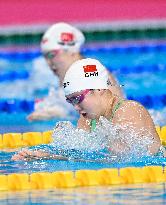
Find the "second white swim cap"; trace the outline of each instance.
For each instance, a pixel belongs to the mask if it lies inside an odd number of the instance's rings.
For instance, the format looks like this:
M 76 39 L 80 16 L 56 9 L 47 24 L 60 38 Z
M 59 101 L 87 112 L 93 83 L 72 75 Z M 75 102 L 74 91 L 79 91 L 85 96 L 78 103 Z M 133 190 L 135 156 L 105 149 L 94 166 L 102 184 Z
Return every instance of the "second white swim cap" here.
M 76 28 L 66 23 L 57 23 L 53 25 L 47 30 L 43 36 L 41 43 L 41 46 L 42 52 L 48 52 L 52 50 L 56 50 L 63 49 L 69 50 L 73 52 L 79 52 L 80 48 L 84 43 L 85 42 L 85 38 L 82 32 Z
M 63 84 L 65 95 L 73 94 L 71 93 L 77 92 L 88 89 L 108 89 L 108 82 L 109 84 L 108 77 L 108 73 L 106 69 L 99 61 L 95 59 L 88 58 L 86 59 L 78 60 L 71 65 L 69 69 L 66 73 Z

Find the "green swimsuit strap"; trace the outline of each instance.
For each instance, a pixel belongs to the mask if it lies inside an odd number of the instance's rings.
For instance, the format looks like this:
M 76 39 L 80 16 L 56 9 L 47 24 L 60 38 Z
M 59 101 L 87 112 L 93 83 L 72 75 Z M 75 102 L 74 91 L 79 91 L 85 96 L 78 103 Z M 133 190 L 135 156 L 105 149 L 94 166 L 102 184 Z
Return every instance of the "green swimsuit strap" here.
M 97 123 L 96 119 L 92 119 L 90 123 L 90 130 L 93 131 L 96 129 L 96 125 Z
M 115 114 L 115 113 L 119 108 L 121 105 L 125 100 L 124 99 L 120 99 L 113 109 L 112 112 L 110 119 L 111 122 L 113 118 Z M 97 122 L 96 119 L 92 119 L 90 123 L 91 132 L 92 131 L 94 131 L 96 127 Z
M 115 113 L 119 108 L 125 100 L 124 99 L 120 99 L 116 105 L 114 107 L 112 111 L 111 118 L 110 116 L 110 120 L 111 122 L 113 118 L 115 114 Z

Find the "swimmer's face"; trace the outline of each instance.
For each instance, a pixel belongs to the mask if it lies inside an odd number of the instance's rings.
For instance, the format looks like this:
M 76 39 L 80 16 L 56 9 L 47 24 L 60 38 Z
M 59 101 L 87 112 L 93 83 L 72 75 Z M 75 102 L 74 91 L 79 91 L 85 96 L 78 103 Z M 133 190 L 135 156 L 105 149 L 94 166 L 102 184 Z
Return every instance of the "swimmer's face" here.
M 66 101 L 74 106 L 79 104 L 82 103 L 85 98 L 85 97 L 90 91 L 91 90 L 87 89 L 81 92 L 76 94 L 76 93 L 72 96 L 70 96 L 66 97 Z
M 74 93 L 70 95 L 66 96 L 66 101 L 72 104 L 76 110 L 77 112 L 78 110 L 79 114 L 83 115 L 83 117 L 91 119 L 95 119 L 98 118 L 99 114 L 99 110 L 98 103 L 100 101 L 96 101 L 97 97 L 94 90 L 90 90 L 88 89 L 83 91 Z
M 51 51 L 44 53 L 43 54 L 50 68 L 53 72 L 56 76 L 57 75 L 58 67 L 58 63 L 57 59 L 59 54 L 60 54 L 60 50 L 51 50 Z
M 51 50 L 51 51 L 44 53 L 44 56 L 50 68 L 53 72 L 55 75 L 59 76 L 62 71 L 65 66 L 66 62 L 68 62 L 70 57 L 70 53 L 66 51 L 62 50 Z

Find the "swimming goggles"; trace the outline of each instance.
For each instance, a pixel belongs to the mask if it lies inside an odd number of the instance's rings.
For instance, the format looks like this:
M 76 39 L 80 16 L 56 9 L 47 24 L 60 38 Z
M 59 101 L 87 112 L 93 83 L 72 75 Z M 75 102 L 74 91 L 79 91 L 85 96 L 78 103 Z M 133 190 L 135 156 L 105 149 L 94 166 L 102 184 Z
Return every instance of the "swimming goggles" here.
M 59 51 L 60 50 L 53 50 L 49 52 L 47 52 L 43 54 L 46 59 L 50 59 L 50 60 L 54 58 L 58 55 Z
M 71 104 L 74 105 L 79 104 L 84 100 L 85 96 L 89 93 L 90 89 L 87 89 L 84 91 L 79 95 L 71 97 L 70 98 L 66 97 L 66 101 Z

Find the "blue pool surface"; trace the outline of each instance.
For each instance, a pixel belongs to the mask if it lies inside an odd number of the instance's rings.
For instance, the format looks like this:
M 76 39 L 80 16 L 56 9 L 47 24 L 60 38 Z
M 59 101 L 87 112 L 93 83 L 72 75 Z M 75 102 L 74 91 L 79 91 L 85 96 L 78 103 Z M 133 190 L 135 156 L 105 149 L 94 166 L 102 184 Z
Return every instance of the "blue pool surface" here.
M 102 204 L 106 205 L 111 204 L 125 205 L 132 204 L 152 204 L 150 203 L 159 204 L 165 204 L 166 200 L 165 189 L 165 183 L 153 183 L 149 184 L 140 184 L 107 186 L 87 187 L 83 187 L 62 189 L 41 190 L 23 191 L 5 192 L 7 191 L 0 192 L 0 204 L 24 204 L 28 205 L 33 204 L 79 204 L 94 204 L 98 205 Z M 49 160 L 44 160 L 29 162 L 11 162 L 10 159 L 13 153 L 5 153 L 0 152 L 1 168 L 1 173 L 14 173 L 21 172 L 30 173 L 38 171 L 55 171 L 68 170 L 91 169 L 111 168 L 115 168 L 133 166 L 153 165 L 161 165 L 165 166 L 166 160 L 163 158 L 154 159 L 149 157 L 138 161 L 125 163 L 114 163 L 110 164 L 106 163 L 88 162 L 81 162 Z
M 18 192 L 20 191 L 12 192 L 0 192 L 0 204 L 14 204 L 23 205 L 21 204 L 28 205 L 33 204 L 42 205 L 49 204 L 56 205 L 65 204 L 63 205 L 74 204 L 85 205 L 89 204 L 96 205 L 102 205 L 100 204 L 107 205 L 132 205 L 143 204 L 148 205 L 153 204 L 162 205 L 166 203 L 165 188 L 165 183 L 154 183 L 156 184 L 133 185 L 129 185 L 98 187 L 88 187 L 74 188 L 64 189 L 44 190 L 24 191 Z
M 16 152 L 12 152 L 12 150 L 7 150 L 11 152 L 8 152 L 4 151 L 0 152 L 1 168 L 1 174 L 22 173 L 30 173 L 42 171 L 43 172 L 48 172 L 61 171 L 66 170 L 64 171 L 70 170 L 74 171 L 82 169 L 93 169 L 95 170 L 105 168 L 110 168 L 135 167 L 140 167 L 153 165 L 164 166 L 166 165 L 166 159 L 162 157 L 159 157 L 147 156 L 136 159 L 133 158 L 129 160 L 124 160 L 126 159 L 120 160 L 113 160 L 109 162 L 106 159 L 102 158 L 102 154 L 100 152 L 100 154 L 92 152 L 87 153 L 83 153 L 81 159 L 75 157 L 75 159 L 69 159 L 68 161 L 56 160 L 48 159 L 50 160 L 33 160 L 29 162 L 21 161 L 11 161 L 11 157 Z M 68 154 L 71 153 L 74 155 L 73 152 L 77 152 L 72 150 L 68 150 Z M 44 149 L 48 148 L 49 151 L 49 146 L 45 145 Z M 42 149 L 42 146 L 37 146 L 38 149 Z M 35 147 L 31 148 L 35 150 Z M 19 148 L 17 151 L 20 150 Z
M 74 119 L 65 118 L 67 119 L 58 118 L 50 120 L 44 121 L 37 121 L 31 122 L 27 120 L 27 117 L 28 113 L 11 113 L 13 114 L 5 113 L 0 113 L 1 122 L 0 125 L 0 134 L 12 132 L 17 132 L 21 133 L 26 132 L 42 132 L 50 130 L 52 130 L 55 126 L 57 122 L 62 121 L 70 120 L 74 126 L 75 124 L 76 126 L 77 121 L 76 119 L 78 118 L 76 115 Z
M 165 42 L 163 42 L 164 46 L 157 46 L 158 42 L 153 43 L 157 49 L 144 47 L 140 49 L 136 48 L 143 45 L 138 42 L 130 44 L 130 48 L 126 49 L 122 48 L 124 43 L 120 41 L 113 50 L 100 48 L 104 46 L 105 43 L 95 46 L 83 51 L 85 56 L 99 59 L 114 74 L 124 90 L 126 96 L 132 95 L 138 97 L 147 95 L 154 96 L 162 96 L 166 94 L 166 63 L 165 58 L 166 50 Z M 99 187 L 85 187 L 70 189 L 41 190 L 14 192 L 0 192 L 0 204 L 64 204 L 116 204 L 120 205 L 129 204 L 166 204 L 165 183 L 146 184 Z M 0 64 L 1 68 L 0 75 L 0 100 L 5 99 L 33 100 L 45 97 L 50 86 L 58 86 L 57 80 L 48 69 L 38 49 L 32 55 L 27 58 L 26 49 L 24 55 L 18 53 L 10 54 L 5 50 L 6 53 L 1 54 L 2 48 L 0 54 Z M 162 157 L 145 157 L 138 159 L 132 159 L 128 161 L 112 161 L 111 163 L 94 160 L 88 161 L 80 161 L 38 160 L 27 162 L 21 161 L 15 162 L 10 159 L 15 152 L 12 150 L 5 150 L 0 152 L 0 174 L 20 173 L 24 172 L 29 173 L 40 171 L 47 171 L 52 172 L 56 171 L 69 170 L 75 171 L 81 169 L 121 168 L 122 167 L 134 166 L 139 167 L 151 165 L 160 165 L 164 167 L 166 164 L 166 159 Z M 13 113 L 0 112 L 0 133 L 17 132 L 44 131 L 51 130 L 58 121 L 68 120 L 70 119 L 55 119 L 47 121 L 42 121 L 30 122 L 26 119 L 29 112 L 11 112 Z M 160 112 L 163 119 L 166 112 L 166 108 L 160 107 L 156 100 L 156 106 L 152 109 L 154 116 L 159 117 L 155 112 Z M 78 117 L 77 115 L 71 121 L 75 126 Z M 166 121 L 160 121 L 159 125 L 164 126 Z M 12 71 L 17 71 L 14 74 L 10 75 Z M 10 76 L 14 76 L 12 81 Z M 120 47 L 117 50 L 117 45 Z M 98 47 L 97 52 L 95 47 Z

